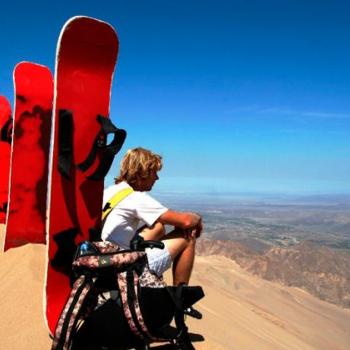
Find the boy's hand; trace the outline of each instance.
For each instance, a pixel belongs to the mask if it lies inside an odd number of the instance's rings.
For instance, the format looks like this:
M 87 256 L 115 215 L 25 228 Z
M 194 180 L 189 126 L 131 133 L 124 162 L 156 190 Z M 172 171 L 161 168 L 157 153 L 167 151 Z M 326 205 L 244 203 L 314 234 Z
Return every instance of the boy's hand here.
M 200 219 L 198 223 L 195 227 L 188 229 L 183 229 L 182 231 L 184 235 L 185 238 L 196 238 L 200 237 L 201 233 L 202 233 L 203 227 L 202 220 Z
M 195 231 L 195 236 L 196 238 L 200 237 L 201 234 L 203 230 L 203 226 L 201 218 L 200 220 L 196 227 L 194 231 Z

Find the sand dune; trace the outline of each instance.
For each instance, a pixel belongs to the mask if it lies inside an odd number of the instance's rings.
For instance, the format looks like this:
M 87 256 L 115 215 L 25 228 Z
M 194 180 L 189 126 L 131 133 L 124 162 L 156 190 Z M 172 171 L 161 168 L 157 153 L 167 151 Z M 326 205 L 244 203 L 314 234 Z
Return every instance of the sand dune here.
M 350 349 L 350 311 L 319 300 L 300 289 L 285 287 L 250 275 L 231 260 L 216 256 L 198 257 L 193 277 L 193 284 L 201 284 L 204 288 L 206 296 L 198 305 L 204 316 L 203 321 L 188 320 L 191 331 L 201 333 L 205 338 L 204 342 L 195 344 L 196 349 L 269 349 L 304 349 L 331 350 Z M 28 245 L 0 254 L 0 304 L 0 350 L 50 349 L 51 343 L 44 323 L 42 301 L 45 264 L 45 247 L 41 245 Z
M 350 311 L 322 301 L 299 289 L 282 286 L 278 284 L 266 281 L 254 276 L 250 275 L 231 260 L 216 256 L 198 258 L 196 262 L 196 269 L 193 276 L 193 282 L 203 285 L 205 289 L 206 298 L 198 304 L 206 317 L 200 322 L 196 321 L 191 322 L 191 330 L 201 332 L 207 340 L 225 349 L 319 349 L 350 349 Z M 202 346 L 198 344 L 198 349 L 207 349 L 205 342 Z

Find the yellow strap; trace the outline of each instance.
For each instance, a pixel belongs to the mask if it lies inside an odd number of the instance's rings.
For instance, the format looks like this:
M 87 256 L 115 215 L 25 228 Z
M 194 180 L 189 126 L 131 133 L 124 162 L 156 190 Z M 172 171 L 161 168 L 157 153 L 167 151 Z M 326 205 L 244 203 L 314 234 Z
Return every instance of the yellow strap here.
M 119 203 L 130 194 L 133 192 L 133 189 L 130 187 L 123 189 L 116 193 L 106 204 L 102 212 L 102 221 L 104 221 L 108 215 L 116 206 Z

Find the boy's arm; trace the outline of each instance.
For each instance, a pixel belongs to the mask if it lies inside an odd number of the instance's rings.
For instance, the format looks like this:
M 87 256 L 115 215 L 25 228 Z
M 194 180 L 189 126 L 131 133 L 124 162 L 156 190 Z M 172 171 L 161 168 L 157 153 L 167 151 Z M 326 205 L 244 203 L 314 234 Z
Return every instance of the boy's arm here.
M 157 221 L 161 223 L 166 225 L 170 225 L 184 229 L 182 230 L 196 229 L 197 233 L 197 236 L 199 236 L 202 229 L 201 217 L 198 214 L 190 212 L 179 212 L 171 210 L 168 210 L 159 217 Z

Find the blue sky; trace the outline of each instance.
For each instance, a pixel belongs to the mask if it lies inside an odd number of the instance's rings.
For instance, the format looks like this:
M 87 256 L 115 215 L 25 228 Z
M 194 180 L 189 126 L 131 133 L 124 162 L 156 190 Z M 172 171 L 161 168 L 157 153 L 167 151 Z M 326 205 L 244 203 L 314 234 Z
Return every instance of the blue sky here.
M 76 15 L 87 15 L 107 21 L 116 28 L 120 42 L 119 58 L 112 91 L 111 116 L 114 122 L 128 131 L 128 138 L 122 152 L 131 147 L 142 146 L 163 154 L 164 164 L 157 187 L 158 191 L 170 191 L 296 192 L 329 192 L 350 193 L 350 20 L 350 1 L 308 1 L 288 0 L 268 1 L 235 0 L 169 1 L 64 0 L 59 2 L 37 1 L 19 1 L 3 4 L 0 14 L 1 26 L 0 93 L 13 99 L 12 70 L 17 62 L 27 60 L 44 64 L 54 70 L 56 42 L 61 28 L 67 19 Z M 106 183 L 111 183 L 113 175 L 118 172 L 119 155 L 115 161 Z

